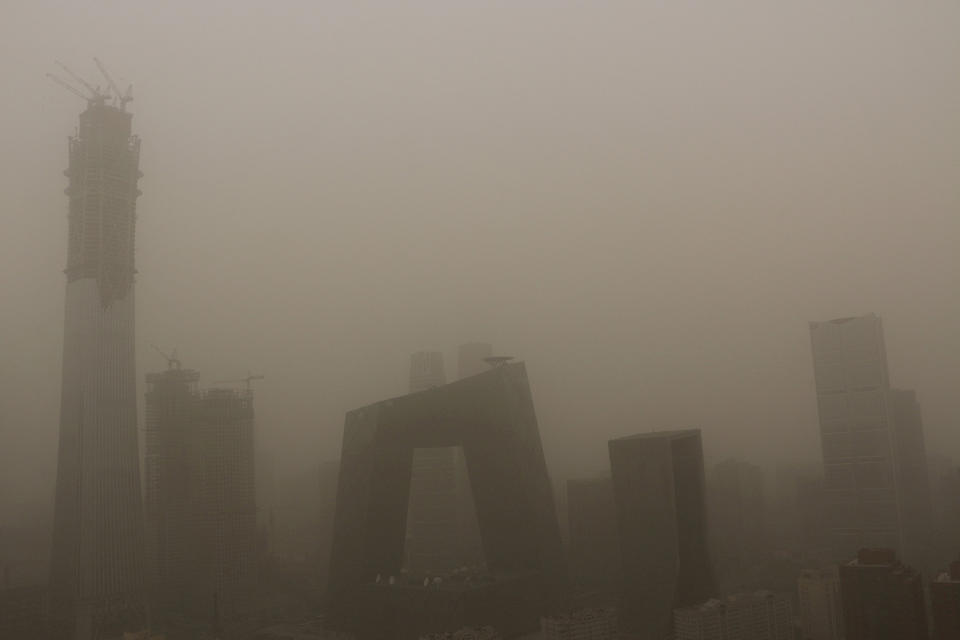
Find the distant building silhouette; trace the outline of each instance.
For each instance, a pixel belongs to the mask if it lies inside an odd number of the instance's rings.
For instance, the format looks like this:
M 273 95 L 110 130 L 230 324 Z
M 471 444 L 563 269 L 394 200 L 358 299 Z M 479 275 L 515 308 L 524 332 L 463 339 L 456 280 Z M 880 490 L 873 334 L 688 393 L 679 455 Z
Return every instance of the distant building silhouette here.
M 444 574 L 460 566 L 482 562 L 482 556 L 473 500 L 462 447 L 433 447 L 416 449 L 414 453 L 407 524 L 406 568 L 414 572 Z M 421 351 L 411 355 L 410 378 L 410 392 L 414 393 L 441 386 L 446 383 L 443 358 L 440 352 Z
M 890 390 L 882 323 L 880 317 L 871 315 L 810 323 L 810 328 L 825 475 L 826 518 L 835 552 L 841 557 L 848 557 L 862 547 L 882 547 L 903 550 L 903 534 L 899 512 L 895 452 L 893 445 L 893 418 L 889 397 Z
M 708 509 L 710 526 L 711 552 L 721 583 L 740 584 L 746 581 L 748 570 L 759 561 L 768 544 L 763 472 L 760 467 L 743 461 L 730 459 L 714 465 L 708 481 Z
M 146 421 L 146 515 L 151 573 L 157 616 L 176 613 L 217 626 L 238 617 L 249 603 L 256 581 L 257 543 L 253 448 L 254 417 L 252 392 L 221 389 L 198 391 L 196 371 L 172 369 L 147 376 Z
M 890 394 L 890 403 L 893 417 L 895 454 L 897 459 L 897 483 L 900 499 L 900 514 L 903 525 L 904 547 L 903 558 L 925 571 L 933 571 L 937 565 L 931 557 L 931 546 L 935 539 L 933 509 L 926 449 L 920 405 L 913 390 L 891 389 Z
M 892 549 L 874 549 L 860 549 L 856 559 L 840 566 L 841 595 L 843 610 L 845 640 L 926 640 L 928 636 L 927 616 L 924 600 L 924 588 L 920 574 L 914 569 L 900 563 Z
M 387 400 L 349 412 L 345 419 L 329 588 L 329 609 L 334 627 L 379 640 L 437 629 L 453 629 L 472 624 L 491 624 L 507 637 L 538 628 L 540 616 L 564 604 L 567 590 L 565 565 L 552 494 L 524 364 L 518 362 L 491 369 L 485 373 L 426 391 Z M 400 575 L 413 454 L 416 448 L 463 445 L 475 495 L 488 572 L 474 581 Z
M 833 566 L 827 568 L 802 571 L 798 581 L 798 590 L 799 616 L 802 640 L 843 640 L 844 636 L 839 574 L 837 567 Z
M 134 340 L 134 246 L 140 138 L 131 134 L 132 115 L 99 99 L 93 99 L 81 116 L 77 134 L 69 139 L 68 236 L 66 271 L 67 279 L 55 516 L 50 575 L 50 593 L 53 634 L 59 639 L 82 639 L 139 630 L 146 624 L 146 583 L 138 443 Z
M 617 511 L 623 575 L 619 614 L 620 631 L 626 639 L 663 640 L 673 629 L 672 610 L 702 603 L 716 594 L 716 587 L 708 550 L 703 453 L 700 430 L 683 430 L 640 434 L 610 441 L 608 445 Z
M 611 477 L 590 478 L 573 479 L 567 480 L 567 510 L 569 526 L 569 563 L 572 582 L 577 591 L 589 593 L 596 592 L 601 596 L 615 596 L 620 585 L 621 567 L 616 505 Z
M 191 554 L 196 542 L 195 506 L 197 471 L 191 469 L 197 459 L 196 427 L 199 373 L 194 370 L 171 368 L 163 372 L 147 374 L 146 378 L 144 475 L 145 479 L 145 512 L 147 553 L 153 614 L 161 616 L 172 611 L 183 611 L 194 566 Z
M 561 615 L 541 617 L 541 632 L 543 640 L 617 640 L 618 635 L 617 612 L 615 608 L 588 608 Z
M 484 372 L 490 368 L 485 359 L 493 356 L 493 348 L 491 344 L 480 342 L 473 342 L 460 345 L 458 349 L 458 379 L 461 379 Z
M 319 491 L 320 495 L 319 524 L 319 538 L 318 542 L 321 579 L 325 583 L 329 578 L 329 570 L 333 540 L 334 520 L 336 509 L 337 485 L 338 481 L 340 464 L 339 460 L 322 463 L 319 468 Z
M 674 612 L 674 640 L 793 640 L 795 636 L 790 599 L 786 596 L 766 591 L 732 595 L 722 599 L 712 599 L 702 604 L 678 609 Z
M 954 640 L 960 637 L 960 559 L 951 563 L 947 571 L 942 572 L 930 583 L 930 593 L 933 624 L 933 640 Z

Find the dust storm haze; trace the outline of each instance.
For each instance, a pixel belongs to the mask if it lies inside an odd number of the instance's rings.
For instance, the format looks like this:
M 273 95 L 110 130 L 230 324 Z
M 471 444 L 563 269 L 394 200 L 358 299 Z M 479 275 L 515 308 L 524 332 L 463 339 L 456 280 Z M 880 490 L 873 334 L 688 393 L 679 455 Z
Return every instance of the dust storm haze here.
M 143 139 L 136 247 L 137 379 L 166 365 L 150 344 L 177 349 L 184 366 L 200 370 L 202 383 L 263 372 L 256 388 L 259 437 L 279 467 L 302 470 L 338 456 L 345 411 L 404 392 L 411 352 L 441 349 L 452 372 L 458 344 L 479 339 L 527 362 L 549 469 L 558 478 L 605 468 L 608 439 L 649 429 L 700 426 L 708 459 L 735 455 L 765 464 L 820 461 L 808 322 L 876 311 L 883 317 L 893 385 L 916 388 L 923 407 L 928 451 L 960 455 L 955 397 L 960 379 L 960 250 L 960 4 L 950 1 L 652 3 L 648 2 L 245 2 L 6 2 L 0 12 L 0 71 L 5 93 L 0 170 L 3 228 L 0 238 L 0 522 L 52 513 L 63 337 L 67 143 L 84 103 L 44 78 L 56 58 L 94 79 L 93 55 L 134 88 L 134 131 Z

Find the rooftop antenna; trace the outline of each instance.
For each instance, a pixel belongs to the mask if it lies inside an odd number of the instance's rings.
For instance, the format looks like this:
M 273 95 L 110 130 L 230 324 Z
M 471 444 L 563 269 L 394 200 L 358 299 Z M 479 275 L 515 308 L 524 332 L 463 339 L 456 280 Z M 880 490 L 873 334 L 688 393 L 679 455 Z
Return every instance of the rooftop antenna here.
M 170 355 L 167 354 L 163 351 L 155 344 L 151 344 L 151 347 L 167 360 L 168 369 L 181 370 L 181 363 L 177 356 L 177 352 L 175 348 Z

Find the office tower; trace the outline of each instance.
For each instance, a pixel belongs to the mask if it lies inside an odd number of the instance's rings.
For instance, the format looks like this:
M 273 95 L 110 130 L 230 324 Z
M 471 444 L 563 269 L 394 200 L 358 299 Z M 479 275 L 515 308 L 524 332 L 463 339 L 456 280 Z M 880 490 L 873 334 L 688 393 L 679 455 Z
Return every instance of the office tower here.
M 933 640 L 954 640 L 960 637 L 960 560 L 951 563 L 947 571 L 940 573 L 930 586 L 930 591 L 933 625 Z
M 839 567 L 845 635 L 845 640 L 927 640 L 927 620 L 921 576 L 916 570 L 900 563 L 893 549 L 861 549 L 855 559 Z
M 489 365 L 484 359 L 493 356 L 493 348 L 491 344 L 479 342 L 461 344 L 458 349 L 458 379 L 460 379 L 481 373 L 489 369 Z
M 191 469 L 196 453 L 194 440 L 198 395 L 199 372 L 180 368 L 178 362 L 172 360 L 170 369 L 163 372 L 146 374 L 147 386 L 145 408 L 145 512 L 147 553 L 153 613 L 161 616 L 170 611 L 181 610 L 193 567 L 190 551 L 195 538 L 192 504 L 196 489 L 194 483 L 197 473 Z
M 507 637 L 538 628 L 540 616 L 563 603 L 566 596 L 566 573 L 555 508 L 525 367 L 519 361 L 434 389 L 387 400 L 349 412 L 345 418 L 329 589 L 329 608 L 336 628 L 383 640 L 421 630 L 450 629 L 472 624 L 491 624 Z M 421 588 L 405 583 L 398 589 L 394 579 L 401 571 L 413 455 L 415 448 L 462 445 L 477 505 L 477 511 L 487 568 L 486 579 L 443 589 L 444 580 Z M 469 612 L 490 612 L 490 619 L 471 620 Z M 445 625 L 432 624 L 441 618 Z
M 238 617 L 248 603 L 256 580 L 256 521 L 254 483 L 252 392 L 217 389 L 198 391 L 198 372 L 179 368 L 179 363 L 165 372 L 147 375 L 146 414 L 146 511 L 148 554 L 156 620 L 162 621 L 170 614 L 181 614 L 217 627 Z
M 680 608 L 674 612 L 674 640 L 793 640 L 795 636 L 789 597 L 767 591 L 758 591 L 729 596 L 721 600 L 713 599 L 699 605 Z
M 194 454 L 201 463 L 192 469 L 197 530 L 194 548 L 194 577 L 191 581 L 191 601 L 200 606 L 199 613 L 203 617 L 205 608 L 212 614 L 215 624 L 220 625 L 241 615 L 255 585 L 257 543 L 254 462 L 254 420 L 253 397 L 251 390 L 211 389 L 200 393 L 195 427 L 196 439 Z
M 807 570 L 803 570 L 798 580 L 799 616 L 802 640 L 843 640 L 843 629 L 842 606 L 840 595 L 839 573 L 835 565 L 827 568 Z
M 716 588 L 708 550 L 702 442 L 699 429 L 646 433 L 613 440 L 608 443 L 618 523 L 623 576 L 619 612 L 620 629 L 624 637 L 646 640 L 662 640 L 672 632 L 672 610 L 701 603 L 715 594 Z
M 863 546 L 903 549 L 903 535 L 899 510 L 892 412 L 890 408 L 888 374 L 882 323 L 878 316 L 868 315 L 822 322 L 811 322 L 810 328 L 825 477 L 826 517 L 835 553 L 846 558 Z
M 763 471 L 760 467 L 746 462 L 730 459 L 719 463 L 713 467 L 708 484 L 708 509 L 710 526 L 711 552 L 721 583 L 740 584 L 746 581 L 749 570 L 755 566 L 767 545 L 766 524 L 766 509 L 764 493 Z
M 588 608 L 561 615 L 541 617 L 541 632 L 543 640 L 614 640 L 618 639 L 617 612 L 612 608 Z
M 54 530 L 50 574 L 51 618 L 57 638 L 88 638 L 95 634 L 107 637 L 143 627 L 145 620 L 145 589 L 144 544 L 137 430 L 137 408 L 134 351 L 134 236 L 140 142 L 131 132 L 132 115 L 97 97 L 80 116 L 78 133 L 69 139 L 68 236 L 64 343 Z
M 45 624 L 46 590 L 43 586 L 27 586 L 9 587 L 3 584 L 0 588 L 0 638 L 9 639 L 43 638 L 47 637 Z
M 620 559 L 616 507 L 611 477 L 592 478 L 573 479 L 567 480 L 567 504 L 569 527 L 569 564 L 572 582 L 578 592 L 587 594 L 597 592 L 602 595 L 614 595 L 620 580 Z
M 933 509 L 923 427 L 920 406 L 913 390 L 892 389 L 889 396 L 894 428 L 894 444 L 897 466 L 897 483 L 900 499 L 900 510 L 904 540 L 904 556 L 907 562 L 919 566 L 925 571 L 933 571 L 939 564 L 932 562 L 930 550 L 934 537 Z

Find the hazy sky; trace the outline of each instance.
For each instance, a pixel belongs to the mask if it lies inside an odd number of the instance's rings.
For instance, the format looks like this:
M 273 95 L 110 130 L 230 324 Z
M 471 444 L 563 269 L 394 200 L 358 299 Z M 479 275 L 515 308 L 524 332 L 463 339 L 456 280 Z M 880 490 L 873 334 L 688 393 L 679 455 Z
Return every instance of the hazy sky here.
M 263 372 L 256 388 L 260 429 L 292 467 L 338 457 L 344 411 L 405 391 L 409 353 L 441 348 L 453 373 L 457 343 L 481 339 L 528 363 L 549 465 L 557 475 L 603 468 L 608 438 L 661 427 L 700 426 L 709 456 L 738 455 L 758 462 L 789 456 L 819 459 L 807 322 L 875 311 L 884 317 L 893 384 L 919 390 L 930 450 L 960 458 L 956 398 L 960 380 L 960 4 L 953 0 L 646 2 L 487 1 L 165 2 L 51 2 L 4 0 L 0 9 L 0 70 L 5 98 L 0 128 L 0 349 L 0 516 L 30 501 L 52 511 L 62 338 L 66 233 L 66 143 L 84 103 L 44 78 L 58 58 L 95 81 L 94 55 L 134 88 L 134 129 L 143 138 L 137 243 L 138 378 L 165 365 L 149 343 L 172 348 L 207 381 Z

